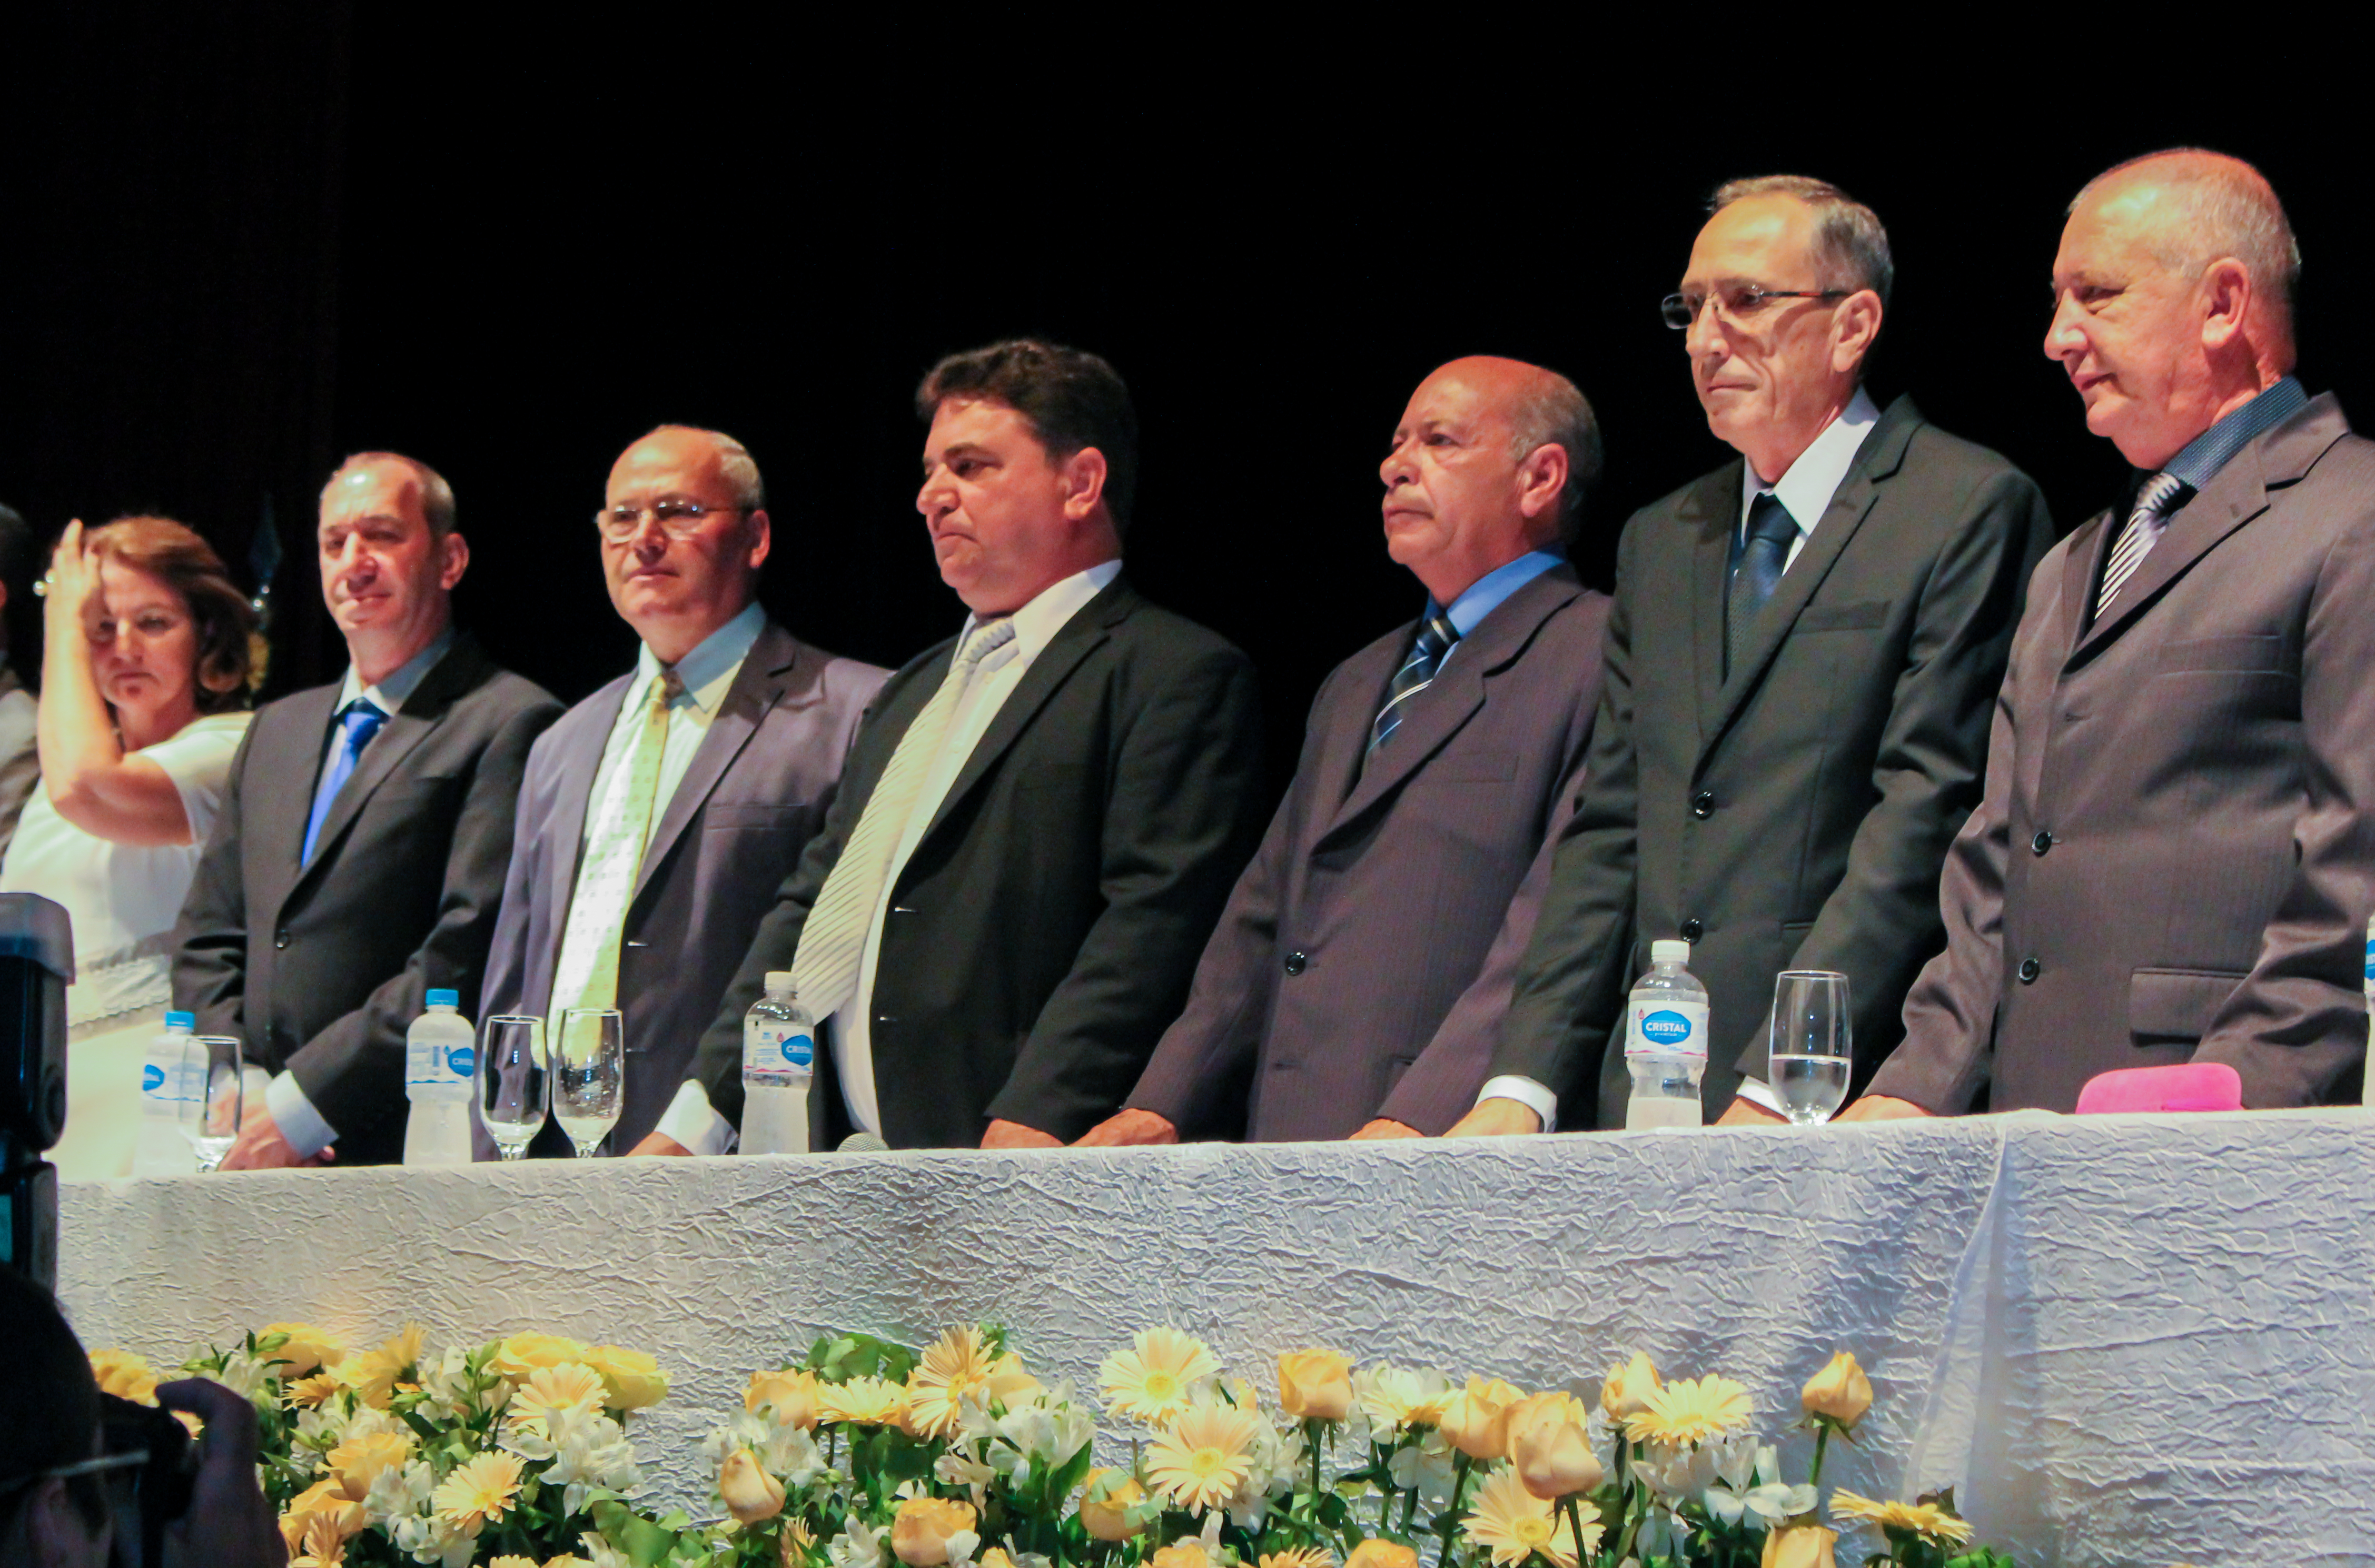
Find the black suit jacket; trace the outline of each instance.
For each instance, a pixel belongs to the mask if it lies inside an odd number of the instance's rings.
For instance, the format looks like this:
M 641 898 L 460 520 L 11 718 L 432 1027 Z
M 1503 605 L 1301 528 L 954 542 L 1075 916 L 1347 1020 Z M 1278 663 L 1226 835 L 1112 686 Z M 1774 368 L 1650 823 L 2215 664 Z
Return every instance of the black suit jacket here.
M 1119 1106 L 1165 1024 L 1179 1013 L 1196 961 L 1261 826 L 1259 715 L 1254 672 L 1246 655 L 1211 632 L 1149 603 L 1120 577 L 1069 619 L 1033 663 L 999 710 L 897 878 L 876 964 L 870 1042 L 884 1137 L 894 1147 L 974 1146 L 992 1117 L 1022 1123 L 1069 1141 Z M 778 893 L 695 1056 L 693 1073 L 722 1116 L 739 1119 L 742 1018 L 771 970 L 790 970 L 806 916 L 904 735 L 948 674 L 953 639 L 916 658 L 887 682 L 855 745 L 826 822 Z M 813 1137 L 827 1143 L 846 1127 L 828 1052 L 820 1054 Z
M 1625 996 L 1654 939 L 1682 935 L 1694 941 L 1691 969 L 1709 989 L 1711 1057 L 1704 1089 L 1710 1117 L 1726 1109 L 1743 1075 L 1764 1077 L 1774 975 L 1784 969 L 1835 970 L 1849 974 L 1859 1082 L 1902 1039 L 1901 1006 L 1917 971 L 1944 942 L 1935 890 L 1950 841 L 1979 798 L 1991 712 L 2027 575 L 2051 540 L 2050 520 L 2035 483 L 1999 455 L 1939 430 L 1899 398 L 1867 433 L 1847 477 L 1725 673 L 1724 630 L 1730 546 L 1740 518 L 1743 465 L 1735 461 L 1637 513 L 1625 533 L 1605 652 L 1605 682 L 1582 801 L 1556 854 L 1550 890 L 1519 975 L 1494 1071 L 1532 1077 L 1561 1094 L 1563 1123 L 1622 1126 L 1628 1089 L 1621 1021 Z
M 287 1068 L 333 1130 L 341 1163 L 389 1162 L 400 1157 L 405 1119 L 404 1038 L 431 987 L 455 988 L 474 1017 L 509 857 L 517 788 L 533 740 L 562 710 L 542 689 L 497 666 L 467 634 L 431 668 L 365 751 L 325 817 L 312 864 L 298 861 L 340 687 L 316 687 L 266 705 L 256 713 L 233 763 L 219 818 L 201 858 L 175 934 L 175 1005 L 196 1014 L 201 1032 L 241 1035 L 252 1059 L 274 1072 Z

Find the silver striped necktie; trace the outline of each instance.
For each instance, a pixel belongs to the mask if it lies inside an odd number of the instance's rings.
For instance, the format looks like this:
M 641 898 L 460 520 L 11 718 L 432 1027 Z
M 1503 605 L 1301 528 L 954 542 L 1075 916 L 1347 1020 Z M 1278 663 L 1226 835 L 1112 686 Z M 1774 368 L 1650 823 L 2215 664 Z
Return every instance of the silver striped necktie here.
M 2163 470 L 2147 479 L 2106 564 L 2094 614 L 2099 619 L 2156 544 L 2166 527 L 2168 516 L 2191 491 L 2192 486 Z
M 1389 682 L 1388 698 L 1373 722 L 1372 735 L 1365 751 L 1374 751 L 1388 738 L 1402 722 L 1406 702 L 1430 685 L 1441 663 L 1460 634 L 1445 611 L 1432 607 L 1421 622 L 1409 655 Z

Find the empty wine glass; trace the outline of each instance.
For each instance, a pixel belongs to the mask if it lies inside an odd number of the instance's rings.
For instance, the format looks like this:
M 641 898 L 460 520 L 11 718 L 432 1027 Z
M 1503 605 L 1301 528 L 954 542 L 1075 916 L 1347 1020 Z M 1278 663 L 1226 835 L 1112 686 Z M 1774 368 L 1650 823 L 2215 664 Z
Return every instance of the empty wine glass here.
M 1785 972 L 1778 976 L 1770 1026 L 1770 1084 L 1790 1123 L 1819 1126 L 1837 1111 L 1845 1097 L 1851 1075 L 1852 1057 L 1848 975 L 1832 972 Z
M 622 1107 L 624 1048 L 622 1015 L 615 1008 L 569 1008 L 564 1011 L 555 1046 L 556 1079 L 553 1093 L 553 1114 L 583 1159 L 591 1157 L 619 1120 Z
M 479 1108 L 481 1121 L 504 1161 L 520 1160 L 546 1122 L 550 1095 L 543 1018 L 532 1015 L 498 1015 L 488 1018 L 482 1025 L 479 1072 Z
M 244 1106 L 244 1078 L 242 1042 L 232 1036 L 192 1036 L 183 1043 L 177 1111 L 182 1131 L 195 1148 L 198 1172 L 214 1172 L 237 1139 Z

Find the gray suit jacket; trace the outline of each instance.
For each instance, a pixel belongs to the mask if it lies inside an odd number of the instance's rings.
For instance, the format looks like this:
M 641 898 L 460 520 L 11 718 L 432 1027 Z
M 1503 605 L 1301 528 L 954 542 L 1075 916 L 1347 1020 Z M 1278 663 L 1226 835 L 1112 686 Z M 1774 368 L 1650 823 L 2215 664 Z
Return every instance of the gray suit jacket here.
M 1296 776 L 1200 959 L 1185 1013 L 1168 1029 L 1127 1103 L 1161 1114 L 1188 1133 L 1244 1131 L 1254 1141 L 1344 1138 L 1380 1115 L 1439 1135 L 1472 1104 L 1491 1060 L 1517 958 L 1524 951 L 1547 879 L 1551 845 L 1568 808 L 1599 701 L 1601 642 L 1609 603 L 1562 564 L 1522 586 L 1465 637 L 1386 747 L 1362 763 L 1375 714 L 1416 630 L 1405 624 L 1331 672 L 1315 701 Z
M 2329 395 L 2246 447 L 2182 508 L 2099 622 L 2086 623 L 2102 559 L 2123 519 L 2103 513 L 2056 548 L 2038 571 L 1995 713 L 1985 799 L 1956 840 L 1940 891 L 1948 949 L 1924 970 L 1906 1006 L 1906 1038 L 1871 1088 L 1944 1114 L 1967 1110 L 1985 1089 L 1990 1108 L 2072 1109 L 2086 1080 L 2105 1069 L 2198 1060 L 2226 1062 L 2239 1072 L 2248 1106 L 2314 1103 L 2355 1072 L 2369 1040 L 2359 967 L 2375 881 L 2375 442 L 2356 437 Z
M 334 1130 L 341 1163 L 391 1162 L 400 1157 L 406 1113 L 404 1037 L 431 987 L 458 989 L 465 1011 L 476 1009 L 507 864 L 519 781 L 532 743 L 561 711 L 548 692 L 496 666 L 466 632 L 433 666 L 366 749 L 325 817 L 313 862 L 298 863 L 340 686 L 319 686 L 265 705 L 248 727 L 174 935 L 175 1006 L 196 1012 L 201 1032 L 242 1036 L 251 1060 L 275 1072 L 285 1067 Z
M 1620 1026 L 1625 995 L 1653 939 L 1680 935 L 1694 942 L 1691 968 L 1710 991 L 1712 1052 L 1704 1089 L 1709 1114 L 1721 1114 L 1744 1073 L 1764 1077 L 1774 974 L 1790 967 L 1848 973 L 1861 1077 L 1899 1039 L 1902 998 L 1920 967 L 1942 944 L 1933 889 L 1948 843 L 1980 794 L 1990 697 L 2000 683 L 2025 579 L 2051 536 L 2038 489 L 2002 456 L 1938 430 L 1899 398 L 1866 435 L 1854 465 L 1725 675 L 1723 642 L 1729 550 L 1739 515 L 1743 466 L 1735 461 L 1637 514 L 1624 536 L 1607 642 L 1603 705 L 1592 738 L 1585 793 L 1563 842 L 1493 1070 L 1532 1077 L 1561 1094 L 1563 1123 L 1621 1125 L 1628 1091 Z
M 687 1073 L 694 1047 L 779 887 L 825 819 L 860 718 L 890 672 L 809 647 L 770 620 L 754 642 L 691 764 L 666 806 L 642 864 L 624 925 L 619 986 L 628 1052 L 624 1109 L 609 1146 L 628 1149 L 651 1130 Z M 591 784 L 633 676 L 630 671 L 570 710 L 535 744 L 520 792 L 508 875 L 489 961 L 483 1011 L 549 1014 L 554 972 L 581 857 Z M 567 1152 L 567 1139 L 554 1137 L 550 1152 Z

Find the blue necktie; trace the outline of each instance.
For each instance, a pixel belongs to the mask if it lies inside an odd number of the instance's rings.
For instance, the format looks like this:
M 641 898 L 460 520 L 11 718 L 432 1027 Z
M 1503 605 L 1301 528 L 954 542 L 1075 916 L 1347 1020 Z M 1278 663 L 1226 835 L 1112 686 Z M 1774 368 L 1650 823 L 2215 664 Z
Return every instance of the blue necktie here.
M 1759 494 L 1750 506 L 1744 544 L 1733 570 L 1727 607 L 1726 674 L 1745 645 L 1755 619 L 1772 595 L 1784 572 L 1789 546 L 1799 534 L 1794 520 L 1771 491 Z
M 354 771 L 360 754 L 384 724 L 387 716 L 366 700 L 359 700 L 343 711 L 339 718 L 340 731 L 328 758 L 311 809 L 300 865 L 309 865 L 313 856 L 318 834 L 335 799 Z
M 1390 681 L 1387 700 L 1375 718 L 1368 750 L 1374 751 L 1393 735 L 1404 717 L 1405 702 L 1430 685 L 1444 657 L 1460 635 L 1444 610 L 1431 605 L 1418 630 L 1409 655 Z

